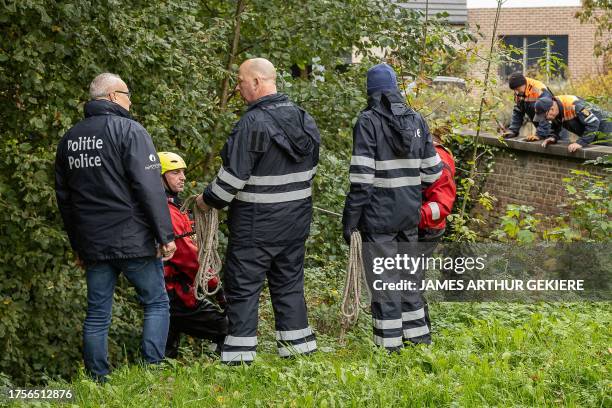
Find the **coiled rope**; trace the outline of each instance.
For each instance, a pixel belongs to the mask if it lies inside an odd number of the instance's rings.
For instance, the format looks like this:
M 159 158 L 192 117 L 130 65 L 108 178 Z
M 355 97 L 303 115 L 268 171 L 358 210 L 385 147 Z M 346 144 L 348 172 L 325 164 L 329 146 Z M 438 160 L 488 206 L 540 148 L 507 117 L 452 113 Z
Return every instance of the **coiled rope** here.
M 360 309 L 367 307 L 361 301 L 363 281 L 365 276 L 363 261 L 362 246 L 362 239 L 359 231 L 353 231 L 351 235 L 349 250 L 349 259 L 348 261 L 341 307 L 342 321 L 341 338 L 343 338 L 347 330 L 358 321 Z M 313 206 L 314 209 L 341 218 L 341 214 L 315 206 Z
M 208 281 L 217 276 L 222 267 L 222 262 L 218 252 L 218 231 L 219 227 L 218 214 L 218 210 L 214 208 L 204 211 L 199 208 L 196 203 L 196 195 L 186 198 L 180 212 L 185 213 L 190 207 L 193 213 L 195 222 L 196 241 L 198 248 L 198 254 L 199 268 L 194 281 L 194 290 L 196 299 L 201 300 L 218 292 L 222 285 L 220 278 L 214 291 L 209 290 Z
M 196 237 L 198 252 L 199 268 L 194 281 L 196 299 L 200 300 L 217 293 L 221 287 L 221 280 L 218 280 L 217 286 L 214 291 L 210 291 L 208 287 L 209 280 L 217 276 L 222 266 L 222 262 L 218 252 L 218 210 L 212 208 L 207 211 L 202 211 L 196 204 L 196 195 L 186 198 L 180 212 L 184 213 L 191 207 L 194 216 Z M 362 240 L 359 231 L 354 231 L 351 236 L 347 269 L 341 306 L 343 332 L 357 322 L 361 308 L 366 307 L 361 303 L 362 285 L 364 273 L 362 250 Z M 341 217 L 341 215 L 315 206 L 317 210 Z
M 362 282 L 364 275 L 364 270 L 362 248 L 362 239 L 359 231 L 354 231 L 351 235 L 349 253 L 349 257 L 341 307 L 342 319 L 342 335 L 347 329 L 358 321 L 360 309 L 366 306 L 361 303 Z

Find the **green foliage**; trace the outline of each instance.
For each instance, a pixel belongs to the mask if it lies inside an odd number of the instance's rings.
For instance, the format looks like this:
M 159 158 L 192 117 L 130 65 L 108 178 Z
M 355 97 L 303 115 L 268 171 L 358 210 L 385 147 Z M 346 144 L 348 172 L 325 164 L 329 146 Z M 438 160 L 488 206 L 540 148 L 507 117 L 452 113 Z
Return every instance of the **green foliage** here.
M 597 159 L 585 161 L 585 164 L 597 165 L 606 166 L 605 168 L 607 172 L 612 172 L 612 155 L 605 155 L 595 158 Z
M 608 0 L 582 0 L 582 9 L 575 14 L 575 17 L 579 19 L 581 23 L 590 23 L 594 24 L 596 28 L 595 37 L 596 39 L 594 47 L 594 52 L 596 56 L 604 56 L 609 65 L 609 54 L 612 48 L 612 44 L 610 40 L 609 34 L 612 27 L 612 3 Z
M 528 244 L 534 242 L 536 238 L 536 228 L 539 221 L 531 213 L 534 207 L 523 205 L 508 205 L 506 213 L 501 218 L 501 229 L 494 230 L 491 237 L 503 242 L 514 241 L 524 244 Z
M 598 105 L 601 108 L 608 111 L 612 110 L 612 94 L 609 89 L 612 89 L 612 70 L 609 70 L 608 72 L 591 76 L 574 82 L 567 82 L 555 84 L 550 84 L 553 91 L 558 95 L 566 94 L 579 96 L 591 103 Z
M 221 65 L 213 60 L 206 45 L 213 49 L 222 47 L 227 25 L 221 20 L 211 20 L 206 27 L 198 20 L 199 2 L 152 4 L 134 2 L 133 7 L 85 2 L 28 1 L 24 2 L 5 2 L 0 8 L 0 26 L 3 37 L 2 54 L 6 56 L 0 64 L 1 136 L 0 149 L 5 160 L 0 163 L 0 189 L 2 210 L 1 239 L 3 248 L 11 248 L 1 254 L 0 346 L 4 351 L 0 357 L 0 371 L 8 373 L 21 383 L 41 381 L 44 377 L 74 373 L 80 357 L 81 324 L 85 309 L 85 286 L 83 272 L 75 267 L 56 207 L 53 186 L 53 166 L 55 147 L 62 134 L 79 119 L 87 85 L 101 70 L 119 72 L 132 88 L 137 117 L 146 124 L 158 147 L 179 146 L 193 150 L 211 145 L 212 135 L 205 132 L 212 122 L 214 79 L 222 75 Z M 139 326 L 133 295 L 122 287 L 117 292 L 114 322 L 109 349 L 114 361 L 127 350 L 127 356 L 133 356 L 138 348 Z M 180 134 L 182 142 L 175 143 Z
M 445 12 L 428 18 L 427 23 L 423 25 L 424 13 L 406 8 L 398 8 L 395 17 L 376 38 L 382 44 L 389 48 L 388 55 L 397 62 L 402 80 L 416 80 L 430 79 L 438 75 L 451 75 L 463 72 L 465 66 L 461 67 L 461 62 L 465 61 L 465 53 L 458 46 L 464 46 L 474 41 L 469 31 L 462 28 L 457 28 L 450 30 L 446 20 L 449 14 Z
M 500 227 L 492 232 L 491 238 L 505 242 L 514 241 L 521 243 L 531 243 L 537 240 L 569 242 L 577 241 L 594 242 L 609 242 L 612 237 L 612 184 L 609 176 L 605 177 L 593 175 L 586 170 L 571 170 L 572 176 L 563 179 L 567 197 L 559 206 L 562 211 L 561 215 L 549 217 L 543 217 L 539 219 L 532 215 L 533 207 L 522 205 L 508 205 L 506 213 L 501 218 Z M 609 160 L 604 157 L 592 162 L 596 164 L 606 164 Z M 545 229 L 538 228 L 539 223 L 545 225 Z
M 537 60 L 536 63 L 540 73 L 544 73 L 544 77 L 547 82 L 556 77 L 562 76 L 567 68 L 567 64 L 564 62 L 561 54 L 550 51 L 555 42 L 549 38 L 546 39 L 542 40 L 545 44 L 546 48 L 545 55 Z
M 565 213 L 558 217 L 554 217 L 555 227 L 545 232 L 544 237 L 549 240 L 574 241 L 583 241 L 604 242 L 612 239 L 612 184 L 609 176 L 603 177 L 594 175 L 585 170 L 572 170 L 572 176 L 563 179 L 568 198 L 560 207 Z

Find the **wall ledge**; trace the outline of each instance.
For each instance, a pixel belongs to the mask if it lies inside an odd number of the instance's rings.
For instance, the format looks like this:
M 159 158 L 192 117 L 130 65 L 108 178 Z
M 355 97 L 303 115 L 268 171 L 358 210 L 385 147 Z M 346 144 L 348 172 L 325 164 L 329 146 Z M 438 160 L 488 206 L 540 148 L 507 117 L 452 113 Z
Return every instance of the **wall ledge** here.
M 548 145 L 545 149 L 541 145 L 541 141 L 535 142 L 528 142 L 521 136 L 511 139 L 500 140 L 498 136 L 487 133 L 482 133 L 479 137 L 479 142 L 488 145 L 515 150 L 542 154 L 545 155 L 559 156 L 574 159 L 593 160 L 606 155 L 612 155 L 612 146 L 603 146 L 591 145 L 572 153 L 567 152 L 567 143 L 560 142 L 553 145 Z M 460 135 L 475 137 L 477 132 L 470 130 L 461 130 Z

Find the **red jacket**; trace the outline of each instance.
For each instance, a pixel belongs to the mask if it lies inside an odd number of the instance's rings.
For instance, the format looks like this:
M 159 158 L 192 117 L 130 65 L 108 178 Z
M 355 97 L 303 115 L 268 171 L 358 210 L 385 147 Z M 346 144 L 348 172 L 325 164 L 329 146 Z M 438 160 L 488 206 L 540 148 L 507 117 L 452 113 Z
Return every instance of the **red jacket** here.
M 452 154 L 440 144 L 435 144 L 436 150 L 444 164 L 441 177 L 423 191 L 423 203 L 421 209 L 421 216 L 419 225 L 419 229 L 431 229 L 440 230 L 446 227 L 446 218 L 451 212 L 456 196 L 456 186 L 454 181 L 455 169 L 455 164 Z
M 174 240 L 177 248 L 173 257 L 169 260 L 164 262 L 164 273 L 166 288 L 169 293 L 173 292 L 180 301 L 188 308 L 195 308 L 198 302 L 194 293 L 194 281 L 199 267 L 198 256 L 198 249 L 193 240 L 191 235 L 184 235 L 193 232 L 193 223 L 189 218 L 188 214 L 184 214 L 180 212 L 180 205 L 176 203 L 174 197 L 168 195 L 168 206 L 171 218 L 174 233 L 176 237 L 184 236 Z M 217 282 L 217 278 L 213 278 L 209 283 L 210 288 L 216 287 Z

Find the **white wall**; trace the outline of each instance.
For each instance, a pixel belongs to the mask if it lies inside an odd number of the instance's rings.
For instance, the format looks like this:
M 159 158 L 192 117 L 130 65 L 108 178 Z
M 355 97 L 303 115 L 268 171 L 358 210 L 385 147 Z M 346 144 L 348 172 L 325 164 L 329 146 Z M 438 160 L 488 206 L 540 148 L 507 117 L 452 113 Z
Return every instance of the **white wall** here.
M 574 7 L 581 6 L 581 0 L 505 0 L 502 5 L 502 8 L 516 8 L 539 7 Z M 467 9 L 482 8 L 497 8 L 497 0 L 467 0 Z

